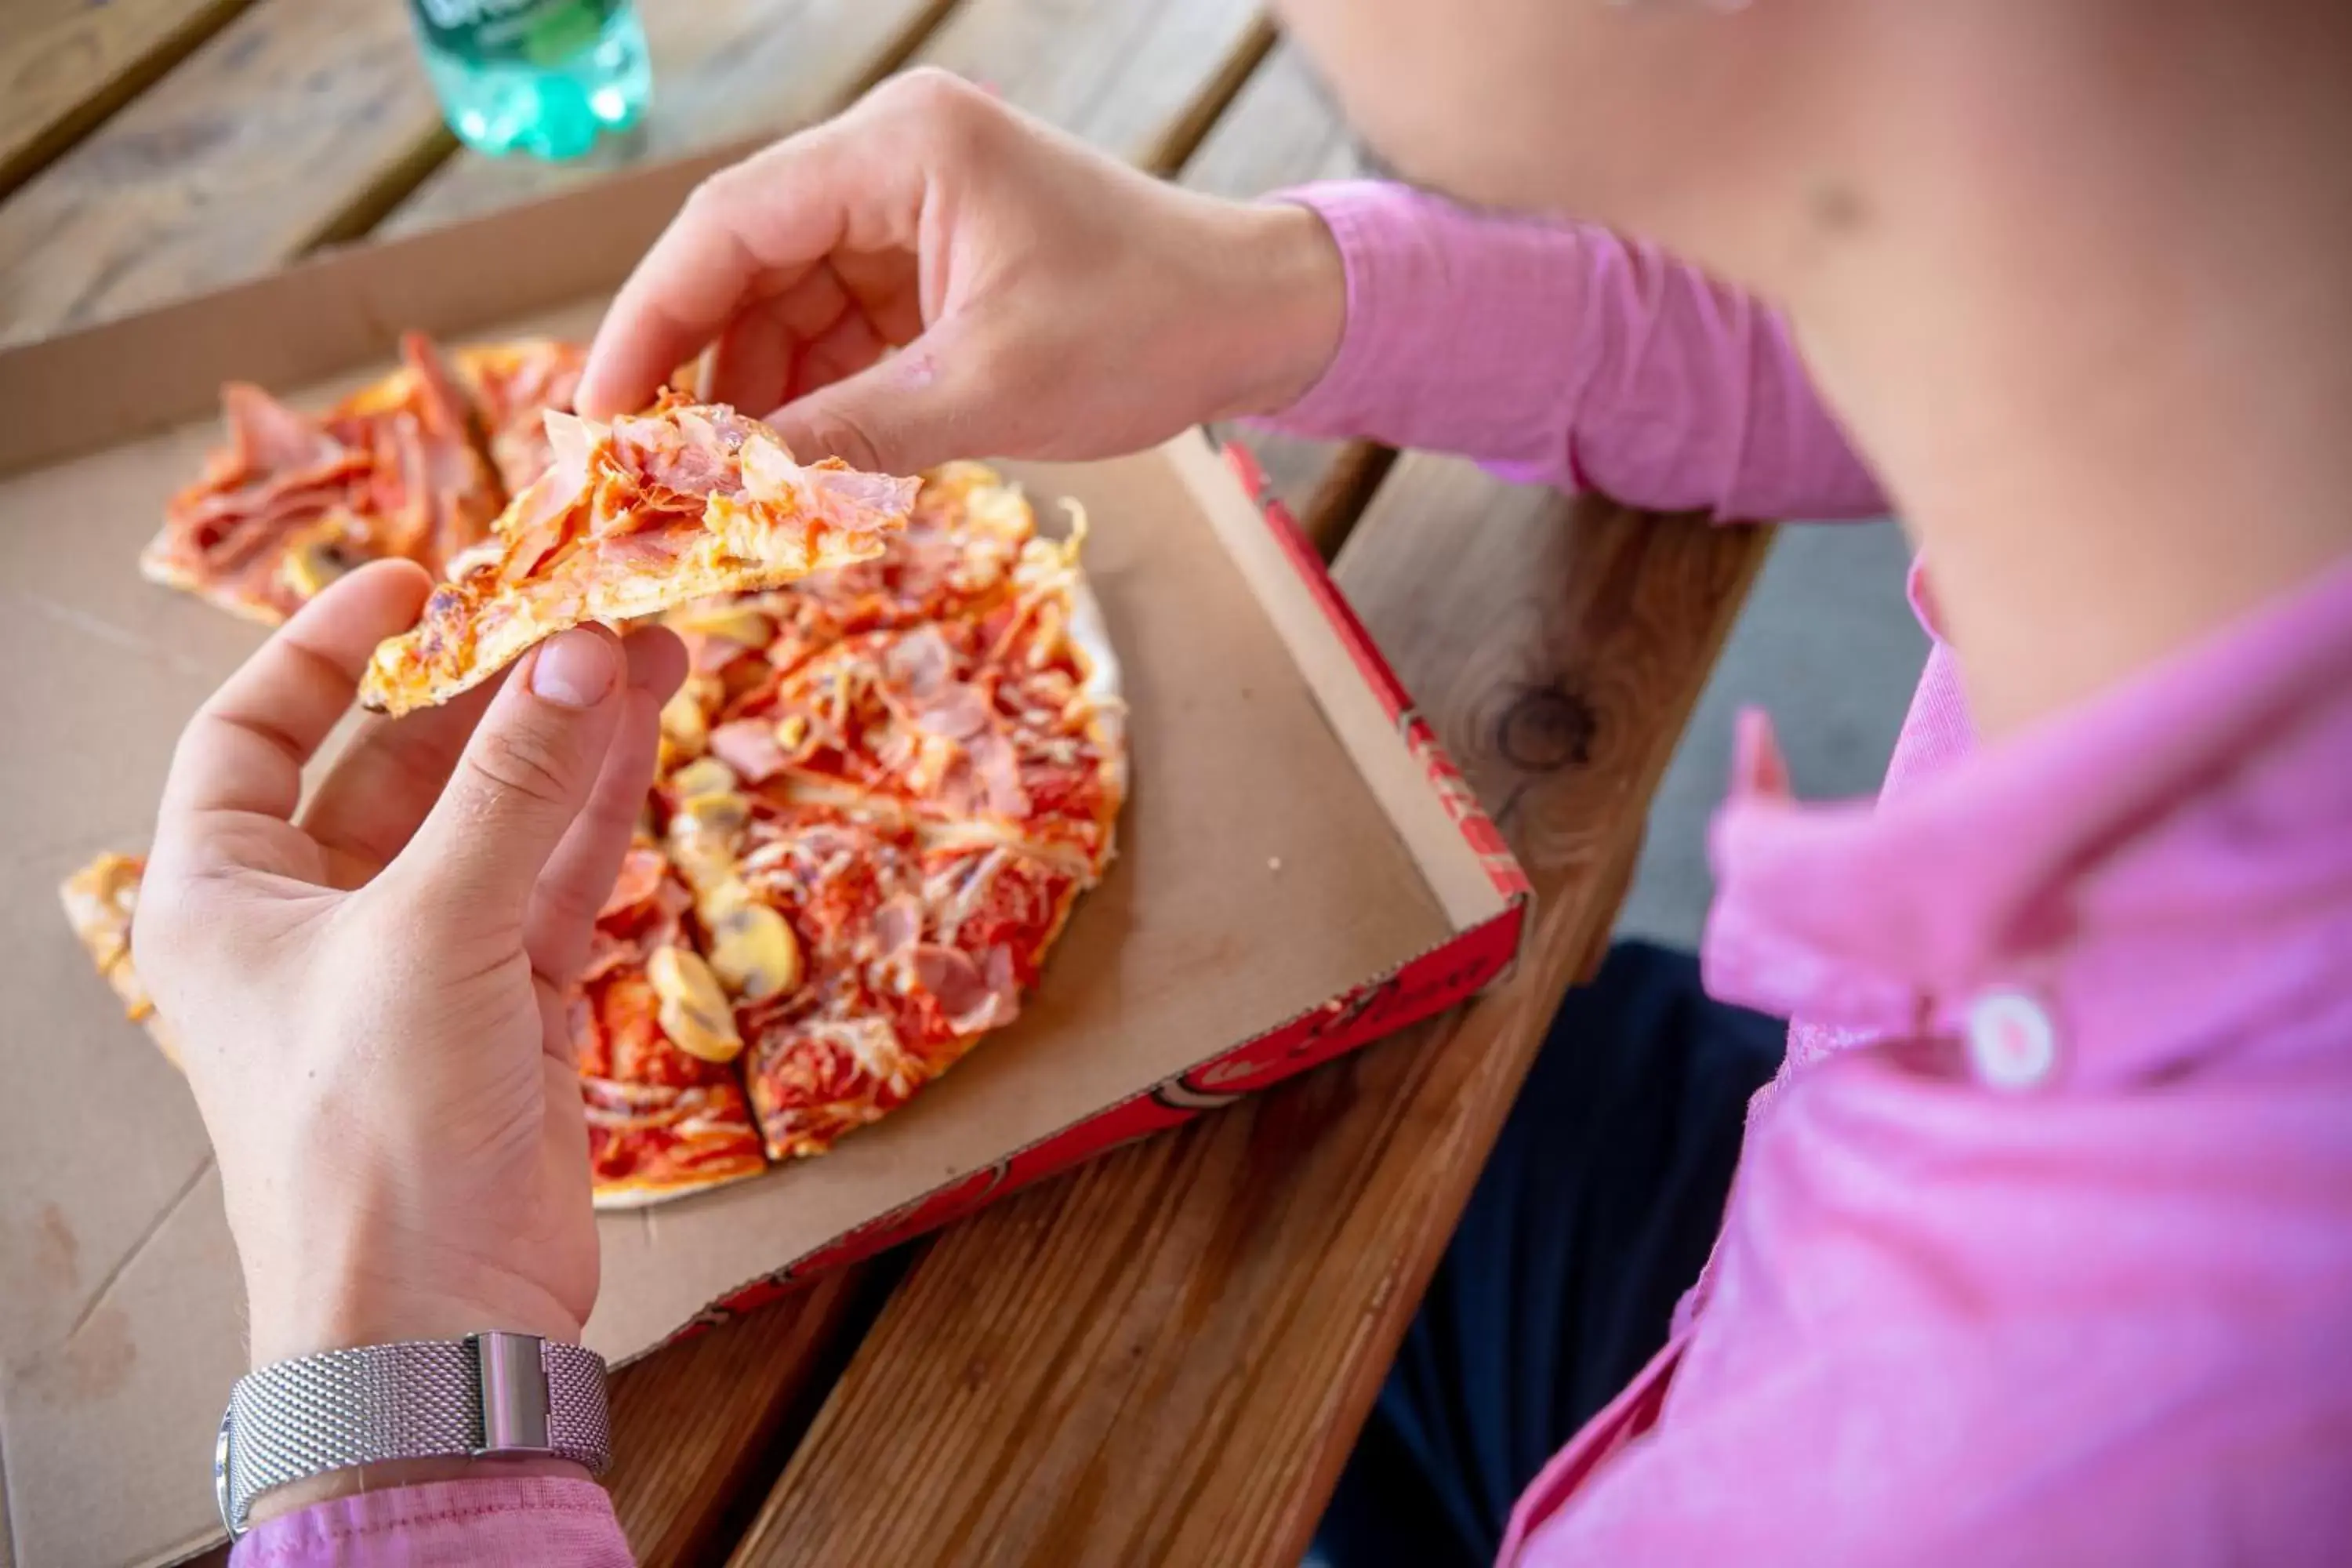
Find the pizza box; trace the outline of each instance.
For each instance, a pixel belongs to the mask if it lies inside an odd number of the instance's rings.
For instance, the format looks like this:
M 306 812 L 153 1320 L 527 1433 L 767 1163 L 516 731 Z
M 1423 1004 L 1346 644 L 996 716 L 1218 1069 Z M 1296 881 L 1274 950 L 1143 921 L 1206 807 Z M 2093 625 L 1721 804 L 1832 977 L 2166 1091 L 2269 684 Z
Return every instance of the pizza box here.
M 260 637 L 257 628 L 141 579 L 133 563 L 169 494 L 217 438 L 216 387 L 233 376 L 314 400 L 381 372 L 407 326 L 455 342 L 534 330 L 585 336 L 604 298 L 716 157 L 648 169 L 576 194 L 423 236 L 324 258 L 264 280 L 0 354 L 0 814 L 9 825 L 0 912 L 0 1461 L 7 1508 L 0 1563 L 166 1563 L 216 1542 L 208 1458 L 226 1389 L 245 1367 L 238 1277 L 205 1134 L 184 1085 L 93 973 L 59 913 L 58 882 L 100 850 L 144 848 L 172 745 L 184 719 Z M 617 1363 L 993 1200 L 1048 1173 L 1248 1094 L 1459 1001 L 1501 973 L 1528 913 L 1526 880 L 1293 523 L 1261 499 L 1253 466 L 1196 434 L 1119 460 L 1076 466 L 1009 464 L 1050 521 L 1065 496 L 1083 503 L 1092 526 L 1086 554 L 1131 703 L 1132 786 L 1112 870 L 1081 902 L 1023 1016 L 900 1112 L 829 1153 L 713 1193 L 601 1218 L 604 1280 L 587 1340 Z

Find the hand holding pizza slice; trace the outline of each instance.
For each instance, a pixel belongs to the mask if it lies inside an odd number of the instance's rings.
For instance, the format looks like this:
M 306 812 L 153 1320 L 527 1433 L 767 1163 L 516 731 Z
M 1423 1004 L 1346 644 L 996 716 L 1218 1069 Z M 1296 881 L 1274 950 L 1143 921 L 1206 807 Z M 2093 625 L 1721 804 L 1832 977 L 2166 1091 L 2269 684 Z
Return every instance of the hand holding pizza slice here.
M 484 545 L 453 565 L 453 580 L 436 590 L 416 628 L 379 647 L 361 689 L 366 707 L 394 714 L 437 704 L 485 680 L 540 639 L 585 621 L 621 624 L 707 597 L 773 589 L 824 570 L 875 559 L 904 527 L 920 481 L 857 472 L 835 460 L 799 465 L 768 427 L 723 405 L 695 405 L 671 395 L 650 413 L 602 425 L 550 410 L 545 418 L 553 460 L 546 473 L 511 500 Z

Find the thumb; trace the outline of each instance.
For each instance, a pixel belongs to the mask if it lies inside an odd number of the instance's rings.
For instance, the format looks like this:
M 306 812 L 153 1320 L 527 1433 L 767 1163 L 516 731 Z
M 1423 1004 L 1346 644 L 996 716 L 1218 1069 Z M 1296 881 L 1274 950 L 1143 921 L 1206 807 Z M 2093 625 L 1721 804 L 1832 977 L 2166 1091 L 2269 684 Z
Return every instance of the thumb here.
M 616 637 L 600 626 L 583 626 L 562 632 L 526 655 L 484 713 L 439 798 L 391 869 L 440 921 L 477 931 L 520 930 L 544 868 L 591 797 L 620 719 L 625 662 Z
M 1013 457 L 1001 429 L 1003 392 L 991 390 L 970 366 L 995 363 L 951 323 L 940 323 L 864 370 L 817 389 L 772 412 L 766 420 L 798 461 L 834 457 L 869 472 L 908 474 L 982 452 Z

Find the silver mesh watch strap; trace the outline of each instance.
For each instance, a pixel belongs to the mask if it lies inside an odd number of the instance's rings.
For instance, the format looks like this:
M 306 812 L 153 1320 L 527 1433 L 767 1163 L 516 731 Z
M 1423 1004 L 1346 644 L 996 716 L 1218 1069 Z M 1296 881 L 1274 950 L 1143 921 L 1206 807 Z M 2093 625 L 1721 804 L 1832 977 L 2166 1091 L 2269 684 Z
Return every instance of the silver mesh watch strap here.
M 252 1500 L 269 1489 L 323 1472 L 388 1460 L 448 1457 L 551 1456 L 575 1461 L 600 1474 L 610 1458 L 605 1365 L 601 1357 L 579 1346 L 546 1342 L 535 1335 L 492 1331 L 454 1341 L 415 1342 L 330 1352 L 272 1364 L 239 1379 L 222 1421 L 215 1459 L 215 1498 L 232 1536 L 242 1533 Z

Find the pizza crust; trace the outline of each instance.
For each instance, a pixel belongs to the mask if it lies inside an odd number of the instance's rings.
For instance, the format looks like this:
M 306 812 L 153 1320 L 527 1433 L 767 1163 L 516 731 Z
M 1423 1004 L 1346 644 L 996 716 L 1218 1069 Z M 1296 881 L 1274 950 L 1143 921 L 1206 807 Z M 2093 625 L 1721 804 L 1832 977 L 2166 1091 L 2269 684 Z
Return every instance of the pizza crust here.
M 68 921 L 99 973 L 121 1002 L 126 1018 L 142 1025 L 160 1051 L 176 1068 L 181 1063 L 176 1042 L 156 1009 L 134 967 L 131 948 L 131 925 L 144 868 L 143 858 L 110 853 L 101 854 L 68 879 L 58 889 Z
M 865 541 L 829 542 L 815 551 L 765 560 L 734 554 L 714 542 L 704 556 L 659 574 L 624 579 L 554 608 L 525 602 L 493 622 L 488 615 L 462 660 L 433 657 L 439 628 L 428 626 L 385 641 L 372 660 L 360 690 L 361 702 L 371 710 L 398 716 L 422 707 L 439 705 L 490 679 L 535 645 L 562 631 L 592 621 L 619 628 L 694 601 L 778 587 L 816 571 L 869 560 L 879 545 Z
M 1115 703 L 1121 700 L 1122 683 L 1120 665 L 1109 637 L 1100 604 L 1083 574 L 1072 586 L 1072 611 L 1067 629 L 1069 637 L 1087 654 L 1089 674 L 1083 689 L 1087 696 L 1098 701 L 1107 699 Z
M 268 627 L 282 624 L 283 617 L 268 606 L 210 582 L 168 558 L 164 549 L 165 541 L 160 536 L 142 551 L 138 563 L 142 575 L 158 585 L 185 593 L 246 620 Z
M 1082 570 L 1071 588 L 1071 611 L 1066 634 L 1087 657 L 1089 673 L 1082 689 L 1095 706 L 1090 726 L 1102 758 L 1107 786 L 1117 803 L 1107 828 L 1104 858 L 1108 859 L 1115 838 L 1117 812 L 1124 807 L 1129 774 L 1122 673 L 1100 605 Z

